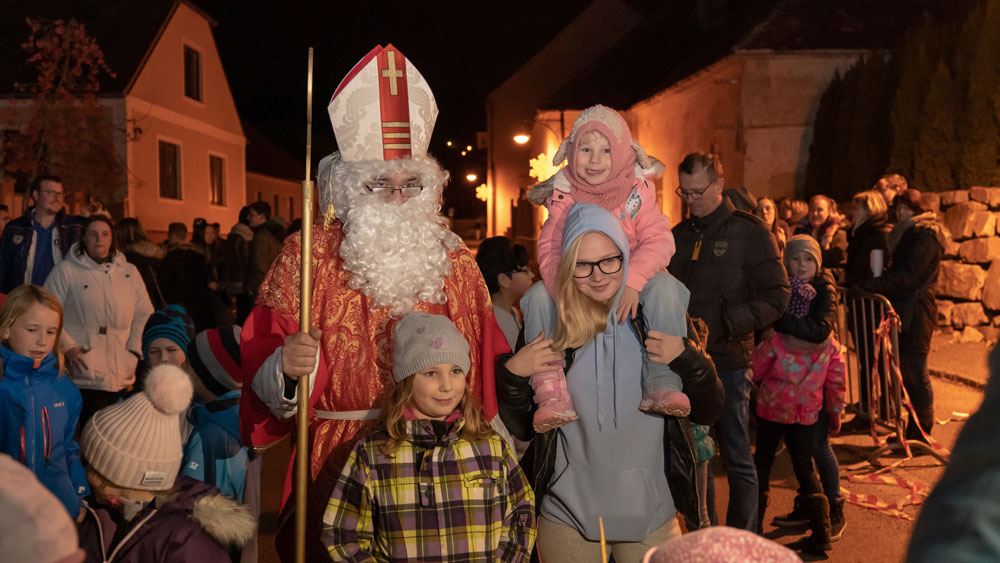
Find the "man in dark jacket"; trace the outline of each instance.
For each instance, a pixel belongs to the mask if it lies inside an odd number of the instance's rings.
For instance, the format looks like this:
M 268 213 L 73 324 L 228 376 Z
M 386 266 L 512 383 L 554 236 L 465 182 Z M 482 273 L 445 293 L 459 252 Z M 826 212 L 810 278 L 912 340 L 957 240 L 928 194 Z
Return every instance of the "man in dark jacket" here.
M 283 238 L 283 229 L 278 225 L 270 221 L 271 208 L 267 202 L 257 201 L 249 205 L 250 210 L 248 214 L 249 224 L 254 233 L 249 245 L 247 271 L 243 289 L 255 300 L 258 290 L 272 263 L 280 252 Z
M 79 217 L 68 215 L 63 206 L 65 194 L 61 180 L 56 176 L 42 175 L 32 182 L 30 193 L 35 205 L 24 215 L 6 224 L 0 239 L 0 293 L 7 293 L 21 284 L 28 283 L 42 286 L 55 264 L 64 258 L 73 244 L 80 240 L 83 220 Z
M 768 326 L 780 317 L 786 308 L 790 293 L 787 276 L 779 259 L 776 244 L 762 222 L 753 215 L 736 210 L 722 195 L 724 182 L 720 163 L 714 155 L 691 153 L 679 165 L 679 186 L 676 192 L 688 206 L 691 216 L 673 229 L 676 251 L 668 270 L 691 290 L 689 315 L 703 319 L 709 328 L 707 351 L 712 357 L 726 392 L 726 406 L 716 426 L 723 464 L 727 472 L 730 491 L 726 525 L 753 531 L 756 522 L 758 487 L 748 430 L 751 377 L 749 369 L 754 331 Z

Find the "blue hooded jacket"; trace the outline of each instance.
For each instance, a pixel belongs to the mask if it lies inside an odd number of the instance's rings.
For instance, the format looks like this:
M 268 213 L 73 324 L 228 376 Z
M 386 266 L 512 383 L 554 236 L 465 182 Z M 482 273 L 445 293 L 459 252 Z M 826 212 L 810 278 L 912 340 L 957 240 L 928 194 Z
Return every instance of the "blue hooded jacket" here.
M 34 368 L 34 359 L 15 353 L 5 346 L 0 346 L 0 359 L 2 363 L 0 377 L 0 450 L 25 464 L 37 477 L 65 506 L 71 517 L 76 518 L 80 510 L 80 499 L 90 493 L 74 434 L 82 406 L 81 394 L 69 378 L 59 373 L 54 351 L 45 357 L 38 368 Z
M 566 374 L 568 389 L 580 419 L 559 428 L 553 478 L 548 493 L 541 501 L 541 514 L 576 530 L 589 540 L 599 540 L 598 517 L 602 515 L 608 541 L 640 541 L 674 515 L 676 510 L 666 477 L 664 447 L 664 422 L 662 417 L 639 411 L 638 407 L 642 394 L 642 373 L 645 351 L 630 323 L 618 323 L 613 314 L 625 285 L 623 281 L 610 309 L 605 329 L 590 342 L 575 350 L 572 364 Z M 618 220 L 609 212 L 596 205 L 578 203 L 568 212 L 563 237 L 563 249 L 568 248 L 575 239 L 590 231 L 598 231 L 608 236 L 621 251 L 624 258 L 622 280 L 627 277 L 629 264 L 628 242 Z M 542 331 L 549 335 L 553 334 L 556 316 L 555 303 L 539 282 L 527 292 L 521 302 L 525 318 L 525 342 L 530 341 Z M 664 274 L 657 282 L 665 310 L 671 312 L 671 325 L 686 326 L 687 289 L 673 278 Z

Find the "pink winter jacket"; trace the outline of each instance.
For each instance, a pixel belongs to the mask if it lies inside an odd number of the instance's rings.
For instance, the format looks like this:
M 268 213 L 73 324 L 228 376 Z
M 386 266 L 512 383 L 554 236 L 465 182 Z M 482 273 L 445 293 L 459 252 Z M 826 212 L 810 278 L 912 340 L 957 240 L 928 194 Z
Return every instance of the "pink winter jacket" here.
M 775 332 L 771 337 L 761 342 L 754 351 L 752 362 L 753 379 L 759 383 L 757 398 L 757 415 L 761 418 L 777 423 L 810 425 L 816 422 L 820 408 L 824 407 L 824 395 L 827 413 L 835 414 L 843 410 L 846 390 L 845 365 L 838 341 L 831 337 L 815 352 L 802 352 L 792 349 L 785 340 L 788 336 Z
M 610 211 L 619 219 L 629 243 L 629 261 L 626 285 L 640 292 L 649 279 L 658 272 L 666 269 L 675 251 L 674 240 L 669 223 L 656 204 L 655 190 L 652 183 L 643 179 L 638 179 L 630 195 L 622 205 Z M 556 190 L 545 203 L 549 215 L 542 227 L 537 246 L 540 273 L 548 293 L 555 298 L 556 278 L 562 251 L 562 239 L 566 216 L 575 201 L 569 193 Z

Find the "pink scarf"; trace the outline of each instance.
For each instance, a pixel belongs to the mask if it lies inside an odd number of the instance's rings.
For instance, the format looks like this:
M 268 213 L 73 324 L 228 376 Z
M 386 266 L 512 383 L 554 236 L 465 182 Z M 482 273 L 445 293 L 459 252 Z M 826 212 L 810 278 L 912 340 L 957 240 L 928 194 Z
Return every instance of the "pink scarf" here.
M 618 136 L 605 124 L 599 121 L 591 121 L 574 128 L 571 150 L 567 156 L 568 164 L 564 170 L 571 185 L 571 195 L 575 202 L 585 202 L 598 205 L 609 211 L 613 211 L 625 202 L 636 183 L 634 168 L 636 161 L 636 154 L 632 146 L 632 138 L 627 123 L 619 116 L 620 124 Z M 576 175 L 575 168 L 579 143 L 584 134 L 595 129 L 608 139 L 611 150 L 611 174 L 606 182 L 594 186 Z

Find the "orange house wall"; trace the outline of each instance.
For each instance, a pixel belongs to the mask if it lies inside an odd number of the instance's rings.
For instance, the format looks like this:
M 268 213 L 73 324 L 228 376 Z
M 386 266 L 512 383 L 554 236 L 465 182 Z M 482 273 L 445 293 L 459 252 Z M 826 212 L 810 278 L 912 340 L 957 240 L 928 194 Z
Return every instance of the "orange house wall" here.
M 180 4 L 168 24 L 126 97 L 128 117 L 143 131 L 138 140 L 129 142 L 128 163 L 132 173 L 129 183 L 129 214 L 138 217 L 148 231 L 165 231 L 170 222 L 178 221 L 190 225 L 197 216 L 222 224 L 224 229 L 236 222 L 239 209 L 246 203 L 245 149 L 246 141 L 208 22 L 184 4 Z M 181 200 L 161 198 L 159 194 L 158 143 L 161 139 L 181 146 Z M 192 47 L 201 54 L 202 101 L 192 100 L 184 95 L 184 45 Z M 221 156 L 225 163 L 225 193 L 223 205 L 210 204 L 209 155 Z

